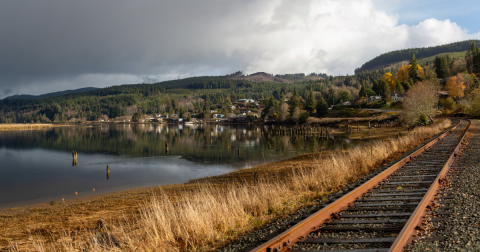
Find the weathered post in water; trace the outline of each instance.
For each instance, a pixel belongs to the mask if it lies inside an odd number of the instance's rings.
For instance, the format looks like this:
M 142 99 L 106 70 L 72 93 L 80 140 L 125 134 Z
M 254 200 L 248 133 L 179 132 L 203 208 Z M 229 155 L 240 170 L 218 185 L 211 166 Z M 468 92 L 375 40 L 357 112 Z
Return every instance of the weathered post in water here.
M 107 164 L 106 169 L 106 175 L 107 181 L 109 178 L 110 172 L 109 167 Z
M 72 165 L 72 167 L 77 165 L 77 151 L 73 150 L 72 153 L 73 160 Z

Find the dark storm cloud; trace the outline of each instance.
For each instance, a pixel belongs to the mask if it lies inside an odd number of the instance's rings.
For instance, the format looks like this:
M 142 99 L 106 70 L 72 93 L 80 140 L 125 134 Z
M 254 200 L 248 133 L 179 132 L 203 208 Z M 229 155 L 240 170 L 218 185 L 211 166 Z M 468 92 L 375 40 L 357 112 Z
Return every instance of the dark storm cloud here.
M 108 0 L 96 1 L 43 0 L 39 1 L 0 1 L 0 90 L 9 90 L 14 93 L 38 94 L 48 92 L 89 86 L 102 87 L 128 83 L 153 82 L 163 80 L 205 75 L 221 75 L 240 70 L 250 73 L 261 71 L 272 73 L 313 72 L 326 72 L 330 74 L 341 74 L 352 73 L 354 68 L 383 52 L 407 47 L 446 43 L 472 37 L 454 23 L 435 20 L 411 27 L 398 24 L 398 17 L 376 10 L 371 0 L 315 1 L 249 0 L 239 1 L 206 0 L 198 1 Z M 418 36 L 412 44 L 411 34 Z
M 84 74 L 124 74 L 141 75 L 164 74 L 174 71 L 180 74 L 196 74 L 200 68 L 207 66 L 215 67 L 228 65 L 230 69 L 237 69 L 245 64 L 244 55 L 218 50 L 218 45 L 229 35 L 224 33 L 228 29 L 234 35 L 236 27 L 228 27 L 229 20 L 242 19 L 246 16 L 235 10 L 242 8 L 248 12 L 256 12 L 248 9 L 249 1 L 233 3 L 222 1 L 99 1 L 62 1 L 45 0 L 24 2 L 20 1 L 2 2 L 0 6 L 0 31 L 2 35 L 0 42 L 0 83 L 3 87 L 17 83 L 33 83 L 53 81 L 60 78 L 71 78 Z M 227 53 L 236 58 L 236 62 L 228 62 L 225 56 Z

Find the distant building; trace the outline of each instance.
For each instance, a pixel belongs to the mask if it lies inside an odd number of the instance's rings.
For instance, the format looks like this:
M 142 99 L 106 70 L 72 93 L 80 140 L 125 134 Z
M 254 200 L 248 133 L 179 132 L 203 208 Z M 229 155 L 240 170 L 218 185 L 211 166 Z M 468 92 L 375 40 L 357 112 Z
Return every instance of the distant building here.
M 438 91 L 437 94 L 439 97 L 440 98 L 444 99 L 449 97 L 448 91 Z
M 183 123 L 183 118 L 170 118 L 168 122 L 168 123 L 173 124 L 178 124 Z
M 395 101 L 393 102 L 399 101 L 403 101 L 404 97 L 404 95 L 402 94 L 397 94 L 396 91 L 391 91 L 391 101 Z
M 353 104 L 349 101 L 346 101 L 341 104 L 347 106 L 349 106 Z
M 253 103 L 255 101 L 252 99 L 240 99 L 236 101 L 238 102 L 236 103 L 241 103 L 245 102 L 249 103 Z
M 368 100 L 369 100 L 370 103 L 381 100 L 383 98 L 380 96 L 370 96 Z
M 213 114 L 213 118 L 225 118 L 225 115 L 221 114 Z

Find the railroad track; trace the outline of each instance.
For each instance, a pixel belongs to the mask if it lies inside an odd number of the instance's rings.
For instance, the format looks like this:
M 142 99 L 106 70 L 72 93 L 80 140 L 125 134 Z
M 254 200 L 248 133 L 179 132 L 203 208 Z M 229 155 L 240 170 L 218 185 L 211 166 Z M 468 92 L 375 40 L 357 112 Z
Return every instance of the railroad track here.
M 450 177 L 459 171 L 449 169 L 472 122 L 463 120 L 454 127 L 410 155 L 402 159 L 387 169 L 335 201 L 325 206 L 320 210 L 308 216 L 304 216 L 302 220 L 291 223 L 292 227 L 250 251 L 257 252 L 306 251 L 331 251 L 370 252 L 403 251 L 403 247 L 414 239 L 419 228 L 426 215 L 430 216 L 429 221 L 444 221 L 446 216 L 450 214 L 448 204 L 452 203 L 449 189 L 442 189 L 449 182 L 446 177 Z M 431 236 L 423 239 L 432 240 L 442 240 L 440 237 Z

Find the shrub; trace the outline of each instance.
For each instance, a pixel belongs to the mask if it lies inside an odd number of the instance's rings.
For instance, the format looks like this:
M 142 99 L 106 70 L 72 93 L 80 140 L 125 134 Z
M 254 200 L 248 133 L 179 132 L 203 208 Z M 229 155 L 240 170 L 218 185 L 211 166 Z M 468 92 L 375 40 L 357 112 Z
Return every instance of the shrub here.
M 299 119 L 298 122 L 302 124 L 305 123 L 310 116 L 309 112 L 306 112 L 302 114 Z
M 419 119 L 421 123 L 425 125 L 428 124 L 429 120 L 428 116 L 423 114 L 421 115 L 420 115 Z

